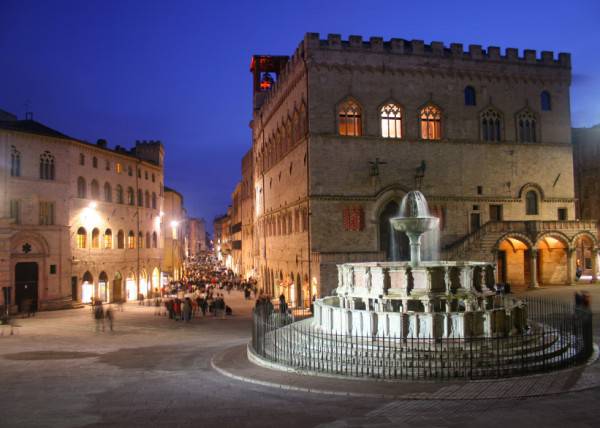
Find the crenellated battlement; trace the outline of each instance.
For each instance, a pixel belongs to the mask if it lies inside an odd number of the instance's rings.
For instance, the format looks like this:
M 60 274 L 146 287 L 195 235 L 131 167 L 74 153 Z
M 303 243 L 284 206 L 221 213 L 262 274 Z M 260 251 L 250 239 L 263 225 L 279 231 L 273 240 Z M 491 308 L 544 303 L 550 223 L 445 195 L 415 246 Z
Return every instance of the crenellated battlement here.
M 321 39 L 319 33 L 306 33 L 304 40 L 305 50 L 320 49 L 325 49 L 351 51 L 378 52 L 391 53 L 401 55 L 414 55 L 453 59 L 484 61 L 493 61 L 516 64 L 531 64 L 571 68 L 571 57 L 569 53 L 556 53 L 549 51 L 543 51 L 538 55 L 537 50 L 525 49 L 520 56 L 518 48 L 506 48 L 503 56 L 499 47 L 491 46 L 484 48 L 480 45 L 469 45 L 466 51 L 462 43 L 452 43 L 448 46 L 436 40 L 427 45 L 423 40 L 408 40 L 393 38 L 385 42 L 382 37 L 371 37 L 364 41 L 362 36 L 352 35 L 345 40 L 338 34 L 329 34 L 326 39 Z

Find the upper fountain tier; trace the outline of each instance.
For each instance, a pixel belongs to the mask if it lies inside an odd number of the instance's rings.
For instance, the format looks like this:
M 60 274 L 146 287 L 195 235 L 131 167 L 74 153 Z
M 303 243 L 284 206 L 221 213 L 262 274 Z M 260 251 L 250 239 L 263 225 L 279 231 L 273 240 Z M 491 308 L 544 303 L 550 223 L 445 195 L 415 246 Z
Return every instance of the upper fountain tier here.
M 422 234 L 437 227 L 439 219 L 430 215 L 427 202 L 423 194 L 419 191 L 410 191 L 402 199 L 399 216 L 390 219 L 392 226 L 399 231 L 405 232 L 410 241 L 411 251 L 411 265 L 415 266 L 421 263 L 420 242 Z

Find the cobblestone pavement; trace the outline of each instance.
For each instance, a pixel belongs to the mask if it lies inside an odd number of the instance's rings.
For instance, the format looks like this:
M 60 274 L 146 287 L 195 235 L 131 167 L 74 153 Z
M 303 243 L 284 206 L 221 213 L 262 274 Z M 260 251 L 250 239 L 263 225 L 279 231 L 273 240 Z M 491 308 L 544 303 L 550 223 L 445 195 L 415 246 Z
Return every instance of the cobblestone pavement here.
M 600 419 L 600 388 L 551 396 L 521 399 L 469 400 L 416 400 L 352 397 L 283 390 L 239 381 L 222 375 L 211 368 L 211 358 L 232 347 L 242 345 L 248 341 L 250 302 L 244 302 L 240 294 L 234 293 L 226 299 L 236 315 L 225 319 L 206 318 L 186 323 L 176 322 L 154 315 L 154 308 L 126 304 L 124 312 L 118 312 L 114 332 L 96 332 L 89 308 L 75 310 L 40 313 L 34 319 L 18 319 L 17 334 L 0 336 L 0 427 L 102 427 L 109 426 L 254 427 L 392 427 L 415 426 L 432 427 L 451 426 L 520 426 L 535 424 L 546 426 L 597 426 Z M 570 300 L 575 287 L 559 287 L 532 292 Z M 592 291 L 597 338 L 600 313 L 600 286 L 582 286 Z

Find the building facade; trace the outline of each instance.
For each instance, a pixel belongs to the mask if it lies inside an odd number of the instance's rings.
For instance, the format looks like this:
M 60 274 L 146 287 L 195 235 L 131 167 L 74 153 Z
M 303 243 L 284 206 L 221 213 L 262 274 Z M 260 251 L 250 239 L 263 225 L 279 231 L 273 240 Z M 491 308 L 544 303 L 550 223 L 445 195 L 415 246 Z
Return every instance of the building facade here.
M 188 240 L 188 255 L 191 257 L 196 257 L 206 252 L 208 248 L 207 244 L 207 240 L 205 223 L 204 219 L 194 218 L 189 218 L 187 222 L 187 226 L 188 230 L 187 232 Z
M 254 176 L 253 165 L 253 155 L 252 150 L 249 150 L 242 159 L 241 203 L 241 248 L 242 252 L 241 271 L 245 279 L 256 278 L 257 274 L 255 267 L 258 254 L 256 248 L 254 234 L 254 187 L 253 180 Z
M 411 40 L 351 37 L 346 41 L 336 34 L 323 39 L 309 32 L 291 57 L 254 55 L 251 66 L 254 78 L 252 136 L 254 199 L 254 230 L 257 254 L 255 265 L 263 289 L 272 294 L 284 293 L 293 304 L 307 304 L 312 296 L 328 294 L 337 284 L 337 264 L 355 261 L 407 260 L 409 244 L 404 236 L 392 231 L 388 220 L 398 213 L 400 200 L 410 190 L 419 188 L 428 199 L 432 213 L 441 219 L 440 230 L 427 236 L 428 257 L 497 261 L 497 280 L 523 286 L 570 283 L 583 256 L 578 248 L 590 254 L 590 272 L 595 280 L 597 244 L 594 221 L 576 220 L 569 101 L 571 72 L 570 55 L 526 50 L 520 56 L 518 50 L 472 45 L 465 50 L 462 45 Z
M 67 307 L 73 302 L 89 302 L 93 298 L 105 301 L 133 300 L 159 287 L 163 238 L 160 213 L 163 203 L 163 166 L 164 150 L 160 141 L 137 142 L 134 148 L 127 150 L 118 146 L 113 150 L 102 140 L 92 144 L 69 137 L 32 120 L 13 119 L 0 121 L 0 150 L 3 186 L 0 225 L 0 283 L 4 290 L 0 305 L 9 302 L 12 311 L 29 302 L 40 308 Z
M 184 207 L 184 202 L 183 195 L 177 191 L 168 187 L 164 187 L 164 200 L 163 221 L 165 228 L 163 254 L 163 269 L 169 281 L 178 281 L 182 279 L 184 273 L 183 268 L 186 257 L 186 252 L 188 247 L 187 240 L 187 216 Z

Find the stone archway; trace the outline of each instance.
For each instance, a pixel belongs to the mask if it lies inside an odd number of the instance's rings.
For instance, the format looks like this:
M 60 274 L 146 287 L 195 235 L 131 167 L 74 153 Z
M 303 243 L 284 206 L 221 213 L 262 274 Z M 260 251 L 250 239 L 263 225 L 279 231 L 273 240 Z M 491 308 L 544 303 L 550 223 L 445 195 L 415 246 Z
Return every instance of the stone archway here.
M 572 242 L 572 246 L 575 252 L 575 263 L 576 269 L 579 269 L 582 277 L 594 280 L 596 279 L 597 259 L 596 243 L 594 237 L 586 233 L 580 233 L 573 237 Z
M 109 286 L 108 275 L 103 270 L 99 275 L 96 296 L 100 301 L 107 302 L 109 301 Z
M 568 254 L 569 249 L 568 240 L 559 235 L 552 234 L 548 234 L 539 238 L 536 243 L 537 253 L 537 263 L 538 283 L 546 285 L 562 285 L 570 283 L 569 277 Z
M 122 276 L 120 272 L 116 272 L 114 278 L 112 282 L 111 291 L 112 289 L 110 298 L 112 302 L 117 302 L 122 301 L 123 297 L 122 286 L 123 288 L 123 283 Z
M 81 294 L 82 298 L 81 299 L 82 303 L 90 303 L 94 297 L 95 294 L 94 289 L 93 275 L 87 270 L 82 277 Z
M 534 284 L 535 272 L 532 272 L 532 247 L 531 242 L 527 238 L 517 235 L 509 235 L 501 238 L 496 245 L 498 269 L 497 277 L 499 283 L 507 283 L 513 286 L 529 286 Z
M 160 295 L 160 273 L 159 268 L 155 267 L 152 272 L 151 282 L 152 292 L 153 295 Z
M 138 289 L 134 272 L 129 272 L 125 280 L 126 301 L 131 301 L 138 299 Z

